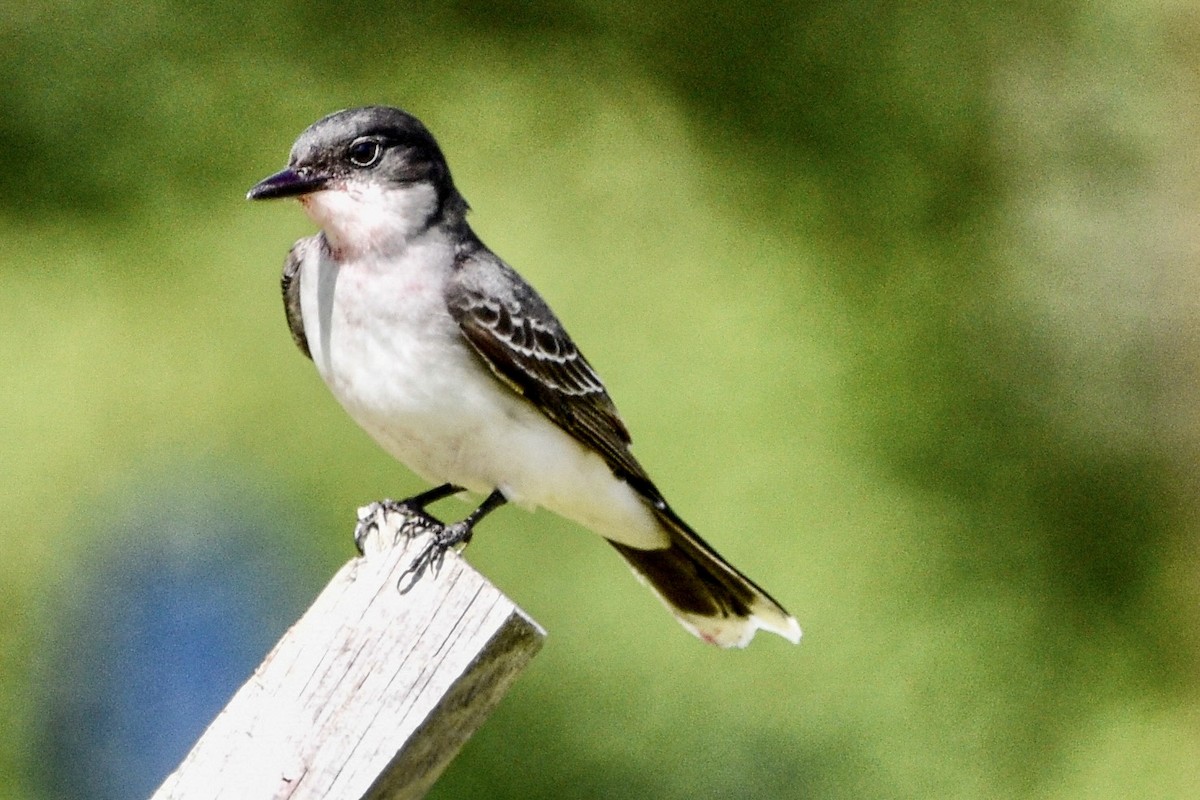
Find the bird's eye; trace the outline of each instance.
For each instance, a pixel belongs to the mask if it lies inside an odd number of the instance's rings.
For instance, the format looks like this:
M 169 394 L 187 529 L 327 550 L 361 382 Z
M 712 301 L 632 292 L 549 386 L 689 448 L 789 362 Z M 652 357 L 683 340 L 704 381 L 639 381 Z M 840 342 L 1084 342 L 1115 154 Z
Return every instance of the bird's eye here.
M 383 148 L 379 142 L 372 139 L 359 139 L 350 145 L 348 152 L 348 158 L 353 165 L 362 168 L 372 167 L 382 158 Z

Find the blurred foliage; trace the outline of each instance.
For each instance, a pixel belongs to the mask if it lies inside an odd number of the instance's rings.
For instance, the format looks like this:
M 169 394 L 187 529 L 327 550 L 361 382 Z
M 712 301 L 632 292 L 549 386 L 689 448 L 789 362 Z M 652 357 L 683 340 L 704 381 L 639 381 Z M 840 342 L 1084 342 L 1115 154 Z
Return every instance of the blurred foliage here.
M 56 698 L 117 691 L 89 675 L 85 631 L 127 607 L 132 626 L 155 593 L 115 580 L 107 616 L 87 616 L 119 562 L 157 564 L 146 488 L 190 481 L 196 498 L 228 496 L 191 465 L 205 462 L 236 487 L 251 473 L 266 510 L 288 496 L 292 517 L 273 527 L 235 502 L 222 524 L 183 528 L 203 546 L 259 529 L 261 553 L 278 555 L 272 609 L 301 605 L 349 554 L 352 510 L 365 501 L 421 488 L 346 420 L 287 337 L 277 296 L 277 272 L 290 241 L 311 230 L 296 207 L 243 204 L 244 189 L 281 165 L 296 133 L 327 111 L 375 101 L 405 106 L 439 136 L 483 238 L 545 293 L 603 375 L 636 437 L 638 454 L 684 516 L 797 614 L 807 635 L 799 649 L 761 639 L 745 653 L 711 652 L 684 635 L 600 542 L 545 514 L 501 513 L 471 546 L 470 559 L 551 630 L 548 647 L 438 785 L 434 797 L 1195 797 L 1200 789 L 1200 553 L 1196 517 L 1198 322 L 1195 215 L 1200 206 L 1200 15 L 1187 3 L 745 3 L 607 4 L 276 2 L 28 2 L 0 10 L 0 201 L 1 346 L 11 376 L 0 391 L 3 493 L 12 528 L 0 575 L 0 797 L 58 797 L 79 751 L 43 752 L 47 731 L 71 726 Z M 74 747 L 128 748 L 113 721 L 78 719 Z M 242 602 L 269 642 L 286 620 Z

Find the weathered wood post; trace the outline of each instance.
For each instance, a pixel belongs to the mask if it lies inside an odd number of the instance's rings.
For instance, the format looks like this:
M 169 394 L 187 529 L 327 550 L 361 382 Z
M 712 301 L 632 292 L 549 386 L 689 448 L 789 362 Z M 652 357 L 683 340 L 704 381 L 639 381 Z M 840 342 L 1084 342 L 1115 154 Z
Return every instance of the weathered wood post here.
M 213 722 L 176 771 L 166 779 L 151 800 L 270 800 L 320 798 L 390 800 L 421 797 L 489 714 L 544 641 L 545 632 L 482 576 L 451 551 L 437 573 L 428 572 L 402 595 L 397 586 L 402 574 L 429 538 L 419 527 L 411 537 L 396 532 L 416 521 L 380 511 L 364 544 L 366 555 L 345 565 Z

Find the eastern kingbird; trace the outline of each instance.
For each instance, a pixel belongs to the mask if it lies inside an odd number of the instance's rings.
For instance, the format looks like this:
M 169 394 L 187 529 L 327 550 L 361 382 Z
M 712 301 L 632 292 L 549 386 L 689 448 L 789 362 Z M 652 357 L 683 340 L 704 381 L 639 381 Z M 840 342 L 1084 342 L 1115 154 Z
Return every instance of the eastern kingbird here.
M 630 436 L 602 382 L 539 294 L 481 242 L 465 220 L 469 205 L 457 191 L 439 145 L 418 119 L 396 108 L 372 106 L 336 112 L 312 124 L 294 143 L 287 167 L 251 188 L 248 199 L 296 198 L 321 231 L 295 243 L 285 261 L 281 285 L 290 334 L 347 412 L 389 453 L 437 487 L 402 503 L 384 502 L 417 514 L 434 529 L 437 553 L 425 553 L 417 573 L 452 545 L 469 540 L 473 526 L 505 501 L 549 509 L 605 537 L 691 633 L 721 647 L 745 646 L 760 627 L 797 643 L 802 633 L 795 619 L 759 587 L 723 559 L 672 510 L 630 451 Z M 444 525 L 423 512 L 427 504 L 464 490 L 486 497 L 481 505 L 460 522 Z

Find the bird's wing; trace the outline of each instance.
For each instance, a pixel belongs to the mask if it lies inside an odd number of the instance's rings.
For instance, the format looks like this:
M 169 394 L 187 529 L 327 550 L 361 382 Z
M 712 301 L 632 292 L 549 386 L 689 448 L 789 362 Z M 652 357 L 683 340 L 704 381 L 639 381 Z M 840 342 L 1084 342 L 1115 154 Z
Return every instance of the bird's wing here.
M 303 239 L 296 242 L 289 252 L 285 261 L 281 278 L 281 287 L 287 323 L 294 342 L 305 356 L 312 358 L 306 338 L 300 304 L 300 268 L 308 240 Z
M 467 341 L 497 377 L 534 404 L 538 409 L 570 435 L 602 456 L 614 472 L 652 500 L 662 499 L 629 449 L 630 436 L 600 379 L 544 301 L 514 271 L 498 259 L 488 261 L 486 271 L 459 268 L 447 288 L 447 305 Z

